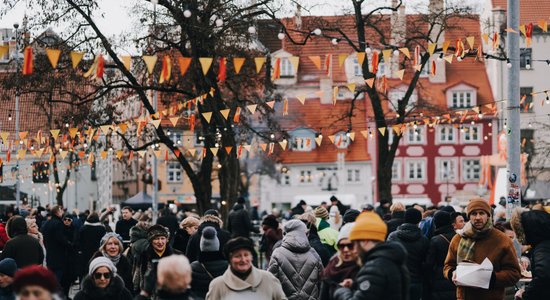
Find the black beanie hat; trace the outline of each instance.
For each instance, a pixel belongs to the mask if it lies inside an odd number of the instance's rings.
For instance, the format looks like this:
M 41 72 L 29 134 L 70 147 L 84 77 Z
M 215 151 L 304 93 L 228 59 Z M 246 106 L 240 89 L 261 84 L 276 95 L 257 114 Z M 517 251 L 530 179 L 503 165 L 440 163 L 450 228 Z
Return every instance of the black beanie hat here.
M 235 237 L 237 238 L 230 239 L 224 246 L 224 252 L 223 250 L 225 256 L 229 261 L 230 257 L 230 254 L 235 251 L 241 249 L 247 249 L 253 254 L 255 251 L 253 242 L 249 239 L 244 237 Z
M 355 209 L 347 209 L 343 216 L 343 224 L 354 222 L 360 213 L 360 211 Z
M 418 224 L 422 219 L 422 215 L 420 211 L 414 208 L 410 208 L 406 210 L 405 215 L 405 223 L 416 224 Z
M 207 209 L 209 210 L 205 211 L 204 215 L 212 215 L 218 217 L 219 217 L 219 214 L 217 210 L 213 209 Z
M 448 212 L 444 211 L 439 211 L 437 212 L 436 212 L 433 218 L 433 222 L 435 226 L 436 229 L 446 226 L 451 225 L 451 216 Z
M 263 225 L 265 225 L 274 229 L 280 228 L 279 227 L 279 223 L 275 216 L 273 215 L 268 215 L 263 219 L 262 224 Z
M 439 209 L 442 211 L 444 211 L 450 214 L 456 212 L 454 208 L 451 206 L 444 206 Z

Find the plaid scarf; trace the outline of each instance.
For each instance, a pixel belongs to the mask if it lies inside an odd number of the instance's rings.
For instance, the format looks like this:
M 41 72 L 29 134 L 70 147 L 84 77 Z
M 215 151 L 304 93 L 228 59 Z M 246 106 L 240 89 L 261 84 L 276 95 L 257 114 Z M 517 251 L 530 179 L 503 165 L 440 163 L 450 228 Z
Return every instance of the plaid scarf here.
M 492 217 L 489 217 L 488 221 L 481 230 L 477 230 L 472 226 L 471 221 L 466 224 L 462 230 L 457 233 L 462 237 L 459 243 L 457 253 L 457 260 L 459 263 L 463 261 L 467 261 L 474 262 L 475 244 L 478 239 L 482 238 L 492 229 L 493 225 Z

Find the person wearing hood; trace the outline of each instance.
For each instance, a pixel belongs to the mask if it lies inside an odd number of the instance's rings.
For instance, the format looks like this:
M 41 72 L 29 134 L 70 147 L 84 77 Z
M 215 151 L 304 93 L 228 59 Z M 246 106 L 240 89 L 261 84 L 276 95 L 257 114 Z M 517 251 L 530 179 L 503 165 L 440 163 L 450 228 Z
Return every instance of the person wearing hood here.
M 336 252 L 336 242 L 338 235 L 338 231 L 337 231 L 330 227 L 330 225 L 328 221 L 329 217 L 329 213 L 325 208 L 321 207 L 317 207 L 315 210 L 315 216 L 317 219 L 316 223 L 317 231 L 322 243 L 331 247 L 331 256 Z
M 243 197 L 239 197 L 236 204 L 235 204 L 228 217 L 228 231 L 231 232 L 231 236 L 232 238 L 240 236 L 247 238 L 250 238 L 250 233 L 253 232 L 259 233 L 259 230 L 254 227 L 250 219 L 250 215 L 245 208 L 245 200 Z
M 311 213 L 305 213 L 300 215 L 298 219 L 302 221 L 306 226 L 307 230 L 307 234 L 308 240 L 311 246 L 317 253 L 321 258 L 324 267 L 326 266 L 333 254 L 333 248 L 329 246 L 322 243 L 317 231 L 316 220 L 315 216 Z M 279 246 L 277 245 L 280 241 L 274 245 L 273 250 Z
M 511 220 L 512 227 L 519 241 L 524 245 L 529 245 L 533 248 L 530 252 L 532 280 L 525 288 L 518 291 L 516 297 L 524 300 L 541 299 L 550 299 L 550 214 L 544 211 L 538 211 L 534 210 L 525 212 L 520 209 L 516 209 L 513 214 Z
M 44 260 L 44 252 L 38 240 L 28 235 L 27 223 L 23 217 L 19 216 L 13 216 L 8 221 L 6 227 L 8 235 L 10 238 L 6 244 L 0 256 L 0 260 L 6 258 L 13 258 L 18 266 L 22 268 L 32 265 L 41 265 Z
M 337 243 L 338 249 L 337 255 L 333 257 L 323 271 L 322 278 L 320 300 L 328 300 L 333 299 L 333 296 L 336 289 L 347 281 L 353 280 L 359 270 L 360 264 L 359 266 L 357 254 L 354 250 L 353 244 L 349 238 L 350 232 L 355 222 L 344 224 L 340 230 Z
M 200 224 L 197 232 L 190 237 L 189 242 L 186 249 L 186 255 L 190 262 L 198 260 L 200 249 L 200 240 L 202 236 L 202 232 L 206 226 L 210 226 L 216 229 L 218 238 L 220 242 L 220 249 L 222 249 L 227 241 L 231 239 L 231 234 L 227 231 L 222 229 L 223 223 L 219 216 L 218 212 L 212 209 L 206 211 L 204 216 L 200 220 Z
M 520 278 L 520 268 L 513 244 L 511 239 L 502 232 L 494 228 L 491 216 L 491 208 L 485 199 L 471 199 L 467 206 L 467 212 L 469 221 L 459 233 L 452 238 L 445 262 L 444 271 L 445 278 L 452 281 L 457 287 L 457 299 L 462 300 L 478 299 L 491 300 L 503 300 L 505 293 L 505 288 L 516 284 Z M 463 286 L 456 280 L 456 269 L 459 262 L 468 261 L 480 264 L 487 258 L 493 264 L 493 271 L 490 279 L 489 288 L 485 289 Z
M 397 230 L 398 227 L 404 223 L 405 211 L 406 209 L 403 203 L 399 202 L 394 202 L 390 207 L 391 219 L 387 221 L 386 222 L 386 223 L 388 227 L 388 235 L 392 233 Z
M 306 227 L 304 223 L 299 220 L 290 220 L 283 226 L 283 234 L 282 245 L 273 251 L 268 267 L 268 271 L 278 278 L 281 283 L 284 292 L 289 300 L 308 300 L 319 299 L 320 291 L 321 275 L 323 270 L 323 266 L 320 258 L 316 251 L 310 245 L 306 233 Z
M 14 276 L 17 270 L 17 265 L 15 261 L 11 258 L 7 258 L 0 260 L 0 300 L 15 300 L 15 294 L 12 287 Z
M 75 296 L 73 300 L 100 300 L 104 299 L 115 300 L 128 300 L 132 299 L 132 296 L 126 288 L 122 279 L 117 274 L 117 269 L 111 260 L 111 259 L 104 257 L 99 257 L 92 260 L 89 265 L 89 271 L 87 275 L 83 280 L 81 289 Z
M 362 262 L 364 262 L 353 281 L 347 281 L 334 292 L 334 300 L 356 300 L 369 299 L 402 300 L 408 299 L 409 285 L 408 271 L 405 263 L 407 256 L 406 251 L 400 243 L 392 242 L 384 242 L 387 232 L 387 226 L 378 214 L 371 211 L 367 211 L 360 214 L 355 223 L 351 229 L 349 238 L 354 244 L 356 250 Z
M 407 266 L 410 274 L 409 299 L 412 300 L 418 300 L 422 297 L 423 281 L 424 277 L 423 270 L 423 265 L 429 246 L 429 240 L 422 233 L 418 225 L 422 218 L 421 212 L 414 208 L 408 208 L 405 213 L 404 223 L 399 226 L 397 230 L 388 236 L 388 241 L 396 241 L 403 245 L 407 252 Z
M 133 291 L 132 273 L 132 269 L 130 264 L 127 258 L 122 254 L 124 250 L 123 242 L 121 236 L 114 232 L 107 232 L 101 239 L 99 248 L 92 257 L 92 260 L 99 257 L 105 257 L 111 260 L 117 270 L 117 273 L 123 281 L 125 286 L 129 291 Z
M 200 300 L 205 298 L 209 288 L 210 282 L 215 278 L 222 275 L 227 270 L 228 262 L 220 252 L 220 243 L 215 228 L 207 225 L 202 232 L 200 243 L 200 251 L 198 260 L 191 263 L 192 275 L 192 280 L 193 284 L 191 289 L 196 300 Z
M 80 262 L 79 264 L 81 268 L 80 276 L 83 277 L 88 273 L 88 265 L 93 255 L 97 250 L 99 248 L 101 239 L 106 233 L 106 229 L 100 221 L 99 216 L 95 213 L 91 213 L 88 217 L 84 225 L 80 230 L 77 235 L 75 242 L 76 247 L 81 253 L 79 258 Z
M 456 233 L 455 232 L 451 224 L 451 215 L 445 211 L 439 211 L 434 214 L 433 221 L 435 226 L 435 230 L 432 238 L 430 241 L 428 253 L 427 253 L 424 267 L 427 282 L 425 286 L 428 290 L 424 292 L 424 295 L 430 295 L 428 299 L 437 300 L 456 300 L 456 287 L 449 281 L 443 277 L 443 269 L 450 242 Z

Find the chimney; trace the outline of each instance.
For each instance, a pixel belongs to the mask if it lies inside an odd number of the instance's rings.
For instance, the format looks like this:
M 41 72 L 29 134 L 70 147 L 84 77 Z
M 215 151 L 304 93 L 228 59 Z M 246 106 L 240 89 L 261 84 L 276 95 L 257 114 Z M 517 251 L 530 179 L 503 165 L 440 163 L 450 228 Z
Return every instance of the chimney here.
M 395 46 L 400 47 L 404 41 L 406 37 L 406 16 L 405 7 L 402 3 L 397 11 L 392 12 L 390 20 L 391 24 L 390 43 Z M 397 59 L 392 59 L 391 68 L 390 74 L 395 74 L 393 73 L 399 70 L 399 63 Z M 392 0 L 392 7 L 395 8 L 397 7 L 399 1 L 395 0 Z M 389 75 L 392 77 L 394 75 Z
M 434 22 L 433 28 L 430 35 L 430 39 L 435 43 L 437 43 L 439 49 L 442 45 L 445 40 L 445 33 L 443 32 L 439 35 L 442 30 L 442 19 L 446 17 L 444 13 L 445 5 L 443 0 L 430 0 L 429 5 L 429 12 L 430 16 L 429 21 Z M 430 69 L 433 61 L 435 61 L 436 69 L 436 76 L 429 76 L 430 82 L 435 83 L 446 83 L 446 64 L 444 60 L 439 58 L 439 54 L 434 54 L 427 63 Z

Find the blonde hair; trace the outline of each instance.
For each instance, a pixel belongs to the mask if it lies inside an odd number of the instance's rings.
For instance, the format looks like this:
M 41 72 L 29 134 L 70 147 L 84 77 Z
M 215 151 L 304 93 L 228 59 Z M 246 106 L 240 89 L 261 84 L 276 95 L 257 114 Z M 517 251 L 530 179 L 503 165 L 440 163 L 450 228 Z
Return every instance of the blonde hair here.
M 190 216 L 186 218 L 180 223 L 180 228 L 185 229 L 189 227 L 195 226 L 199 226 L 200 220 L 194 216 Z
M 27 218 L 25 219 L 27 226 L 27 228 L 30 228 L 33 223 L 36 224 L 36 219 L 32 218 Z
M 191 277 L 192 270 L 188 259 L 183 255 L 172 255 L 160 259 L 158 264 L 157 273 L 157 284 L 165 291 L 178 293 L 183 292 L 189 288 L 192 276 Z
M 404 204 L 400 202 L 395 202 L 391 205 L 390 210 L 391 213 L 396 212 L 401 212 L 406 210 Z

